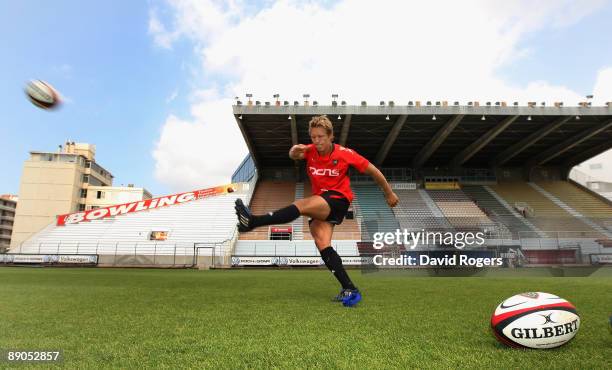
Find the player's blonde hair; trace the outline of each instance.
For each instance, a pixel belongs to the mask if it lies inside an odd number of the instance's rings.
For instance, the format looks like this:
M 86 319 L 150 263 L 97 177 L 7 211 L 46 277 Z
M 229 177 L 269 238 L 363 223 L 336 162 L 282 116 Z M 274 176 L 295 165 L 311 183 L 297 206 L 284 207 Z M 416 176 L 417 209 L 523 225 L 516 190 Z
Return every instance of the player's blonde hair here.
M 311 119 L 309 123 L 309 134 L 313 128 L 315 128 L 319 127 L 324 128 L 326 132 L 329 136 L 333 134 L 333 126 L 331 120 L 325 115 L 319 115 L 321 116 L 316 116 Z

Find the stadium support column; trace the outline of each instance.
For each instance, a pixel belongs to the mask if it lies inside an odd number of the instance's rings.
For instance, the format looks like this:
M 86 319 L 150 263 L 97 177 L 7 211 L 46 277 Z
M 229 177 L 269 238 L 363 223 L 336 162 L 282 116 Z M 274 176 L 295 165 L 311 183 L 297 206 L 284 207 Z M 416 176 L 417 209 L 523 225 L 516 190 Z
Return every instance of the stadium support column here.
M 375 161 L 376 166 L 380 167 L 384 161 L 390 149 L 394 143 L 398 136 L 403 126 L 407 120 L 408 115 L 400 115 L 394 124 L 387 136 L 382 146 L 376 156 Z
M 346 143 L 348 136 L 350 128 L 352 115 L 350 114 L 349 114 L 345 116 L 342 127 L 340 135 L 339 144 L 342 146 L 346 146 Z
M 459 167 L 473 156 L 490 142 L 503 131 L 520 116 L 516 115 L 514 116 L 509 116 L 505 118 L 467 147 L 454 157 L 451 161 L 451 167 Z
M 552 159 L 564 153 L 590 138 L 611 127 L 612 127 L 612 120 L 608 120 L 602 124 L 597 125 L 581 132 L 546 150 L 529 161 L 526 166 L 528 169 L 545 164 Z
M 444 124 L 428 142 L 418 153 L 413 160 L 413 167 L 418 168 L 422 166 L 431 156 L 452 132 L 456 126 L 460 123 L 464 116 L 462 113 L 453 117 Z
M 298 140 L 297 125 L 296 118 L 295 114 L 291 114 L 290 117 L 290 126 L 291 134 L 292 146 L 298 144 Z M 294 175 L 296 180 L 300 182 L 300 169 L 299 171 L 300 161 L 295 160 L 297 161 L 294 161 Z
M 526 149 L 545 136 L 554 131 L 570 120 L 571 116 L 567 116 L 565 117 L 560 117 L 553 122 L 535 132 L 511 146 L 503 151 L 491 160 L 490 165 L 496 167 L 502 165 Z
M 247 133 L 241 118 L 239 118 L 240 114 L 234 114 L 234 116 L 245 142 L 250 153 L 254 164 L 260 173 L 262 169 L 260 166 L 259 158 L 256 152 L 252 141 L 250 137 Z

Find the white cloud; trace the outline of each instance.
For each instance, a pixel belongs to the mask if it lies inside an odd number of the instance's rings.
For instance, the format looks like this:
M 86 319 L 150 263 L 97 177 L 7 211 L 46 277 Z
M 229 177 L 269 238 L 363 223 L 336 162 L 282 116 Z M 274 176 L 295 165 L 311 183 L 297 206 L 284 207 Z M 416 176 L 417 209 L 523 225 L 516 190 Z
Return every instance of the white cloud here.
M 612 66 L 604 68 L 599 71 L 593 90 L 593 96 L 594 94 L 593 103 L 596 105 L 602 105 L 608 102 L 612 102 Z
M 165 100 L 167 104 L 173 101 L 178 97 L 179 93 L 178 94 L 178 89 L 176 89 L 171 92 L 171 93 Z
M 243 11 L 245 3 L 233 1 L 169 0 L 174 13 L 171 30 L 167 30 L 152 11 L 150 30 L 159 45 L 168 47 L 182 36 L 193 41 L 204 74 L 226 78 L 226 85 L 215 87 L 213 94 L 193 93 L 192 117 L 184 122 L 175 117 L 168 117 L 156 149 L 157 176 L 160 181 L 177 185 L 205 181 L 206 167 L 211 167 L 216 175 L 228 177 L 247 151 L 231 114 L 231 97 L 251 93 L 262 100 L 271 100 L 274 93 L 280 93 L 283 100 L 301 100 L 302 94 L 308 92 L 316 101 L 330 101 L 332 92 L 340 94 L 340 98 L 354 104 L 366 99 L 373 105 L 379 100 L 393 100 L 399 103 L 411 100 L 461 100 L 578 101 L 583 96 L 568 88 L 543 81 L 534 81 L 523 86 L 506 81 L 496 75 L 499 68 L 527 55 L 529 51 L 520 48 L 519 42 L 531 32 L 565 26 L 578 21 L 601 5 L 601 1 L 538 1 L 492 2 L 483 0 L 410 2 L 394 1 L 343 1 L 324 7 L 315 3 L 281 0 L 254 14 Z M 189 132 L 190 138 L 209 133 L 211 127 L 219 128 L 215 138 L 240 149 L 240 156 L 231 151 L 225 167 L 216 167 L 216 155 L 229 152 L 220 146 L 201 147 L 181 144 L 179 131 Z
M 193 120 L 183 120 L 173 115 L 168 117 L 162 129 L 159 140 L 153 152 L 153 156 L 156 162 L 155 173 L 158 180 L 167 185 L 173 190 L 180 191 L 219 185 L 229 182 L 232 172 L 247 153 L 246 145 L 242 142 L 241 136 L 235 122 L 228 121 L 227 117 L 233 118 L 231 108 L 232 100 L 220 98 L 214 91 L 199 91 L 194 95 L 207 97 L 208 100 L 201 100 L 193 105 L 191 111 Z

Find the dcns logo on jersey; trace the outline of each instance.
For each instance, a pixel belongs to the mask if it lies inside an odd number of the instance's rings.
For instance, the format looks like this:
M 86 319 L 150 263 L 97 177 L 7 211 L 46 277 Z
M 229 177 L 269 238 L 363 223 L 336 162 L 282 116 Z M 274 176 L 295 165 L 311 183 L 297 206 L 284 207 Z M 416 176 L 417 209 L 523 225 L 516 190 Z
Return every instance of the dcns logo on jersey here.
M 318 169 L 313 167 L 309 167 L 310 173 L 315 176 L 333 176 L 335 177 L 340 175 L 338 170 L 336 169 Z

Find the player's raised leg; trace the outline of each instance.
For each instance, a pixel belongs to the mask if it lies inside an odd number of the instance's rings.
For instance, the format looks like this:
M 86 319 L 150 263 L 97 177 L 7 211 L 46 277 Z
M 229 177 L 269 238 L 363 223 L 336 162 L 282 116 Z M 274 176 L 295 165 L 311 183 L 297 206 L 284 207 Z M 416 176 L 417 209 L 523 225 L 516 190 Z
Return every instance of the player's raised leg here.
M 330 214 L 330 208 L 326 201 L 320 196 L 313 196 L 298 200 L 288 206 L 263 215 L 253 215 L 250 210 L 241 199 L 237 199 L 235 203 L 235 208 L 238 219 L 238 228 L 240 232 L 246 232 L 258 227 L 277 224 L 283 224 L 291 222 L 296 219 L 301 215 L 323 220 Z

